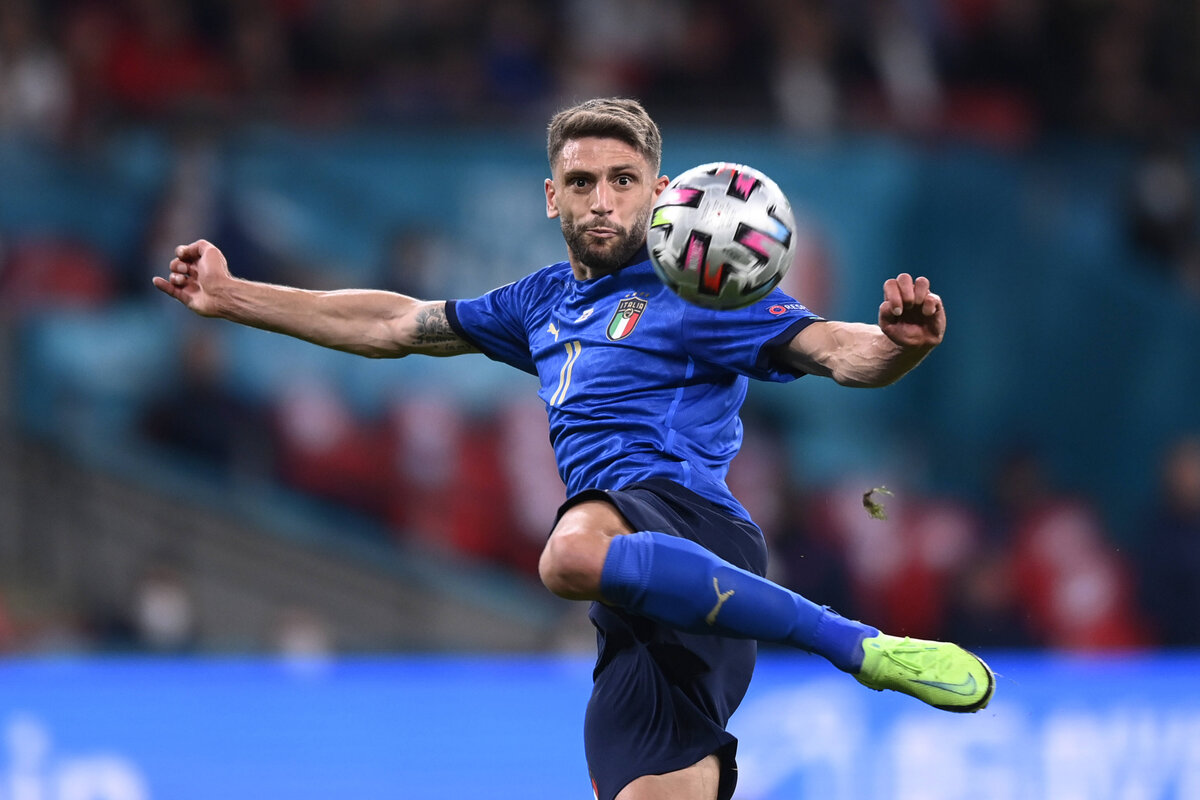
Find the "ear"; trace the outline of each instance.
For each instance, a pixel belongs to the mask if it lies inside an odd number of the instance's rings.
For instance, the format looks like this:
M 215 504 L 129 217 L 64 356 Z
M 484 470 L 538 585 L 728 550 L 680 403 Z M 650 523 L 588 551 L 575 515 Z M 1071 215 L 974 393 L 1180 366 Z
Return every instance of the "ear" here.
M 559 211 L 556 204 L 556 189 L 552 179 L 545 179 L 544 187 L 546 198 L 546 214 L 549 219 L 553 219 L 559 217 Z
M 669 185 L 670 180 L 667 175 L 661 175 L 654 184 L 654 197 L 656 200 Z

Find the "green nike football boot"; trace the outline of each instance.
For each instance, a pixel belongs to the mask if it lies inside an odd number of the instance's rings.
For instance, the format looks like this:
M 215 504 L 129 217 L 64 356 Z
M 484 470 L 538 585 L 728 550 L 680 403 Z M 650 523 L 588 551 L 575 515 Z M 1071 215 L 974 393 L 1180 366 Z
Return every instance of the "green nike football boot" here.
M 981 659 L 955 644 L 879 634 L 863 640 L 864 656 L 862 668 L 854 677 L 869 688 L 881 691 L 887 689 L 908 694 L 938 709 L 962 713 L 974 712 L 986 707 L 994 692 L 995 678 L 991 670 Z

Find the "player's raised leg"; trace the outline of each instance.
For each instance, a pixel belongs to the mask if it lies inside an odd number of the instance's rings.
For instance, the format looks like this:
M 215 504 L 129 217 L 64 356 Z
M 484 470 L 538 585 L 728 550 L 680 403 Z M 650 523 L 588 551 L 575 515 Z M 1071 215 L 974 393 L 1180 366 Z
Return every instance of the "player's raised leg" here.
M 870 688 L 904 692 L 945 711 L 972 712 L 985 707 L 994 689 L 994 676 L 984 662 L 956 644 L 896 638 L 842 616 L 760 576 L 726 562 L 691 540 L 652 531 L 634 531 L 609 502 L 597 500 L 577 504 L 563 513 L 548 542 L 539 566 L 542 580 L 552 592 L 569 599 L 602 601 L 634 612 L 688 633 L 704 633 L 785 644 L 820 655 Z

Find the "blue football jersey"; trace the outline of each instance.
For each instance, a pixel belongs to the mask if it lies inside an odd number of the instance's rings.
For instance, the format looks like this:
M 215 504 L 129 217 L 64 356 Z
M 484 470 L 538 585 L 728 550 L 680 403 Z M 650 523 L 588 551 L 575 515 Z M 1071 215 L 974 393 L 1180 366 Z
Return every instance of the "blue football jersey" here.
M 802 375 L 768 359 L 769 348 L 784 344 L 818 316 L 779 290 L 745 309 L 714 312 L 683 301 L 660 283 L 643 249 L 638 262 L 598 279 L 577 281 L 567 261 L 551 265 L 475 299 L 447 302 L 447 317 L 455 331 L 489 357 L 538 376 L 558 468 L 570 495 L 589 488 L 616 489 L 647 478 L 671 478 L 746 520 L 749 516 L 724 483 L 729 464 L 742 443 L 740 412 L 750 378 L 786 383 Z

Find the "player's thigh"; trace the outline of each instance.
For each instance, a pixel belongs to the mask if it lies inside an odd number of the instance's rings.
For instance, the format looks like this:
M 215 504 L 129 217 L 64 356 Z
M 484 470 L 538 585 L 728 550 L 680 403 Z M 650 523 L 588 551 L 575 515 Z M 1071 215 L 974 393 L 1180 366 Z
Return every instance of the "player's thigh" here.
M 539 562 L 539 573 L 545 585 L 557 595 L 574 600 L 599 600 L 600 577 L 611 540 L 615 536 L 632 532 L 632 528 L 612 503 L 604 498 L 584 500 L 569 507 L 562 513 L 545 546 Z
M 662 775 L 643 776 L 634 780 L 618 793 L 616 800 L 716 800 L 720 781 L 720 761 L 716 755 L 710 755 L 690 767 Z
M 633 532 L 633 528 L 610 499 L 600 492 L 586 492 L 583 499 L 575 502 L 561 512 L 551 534 L 551 538 L 557 537 L 562 538 L 583 535 L 599 534 L 610 538 L 616 535 Z

